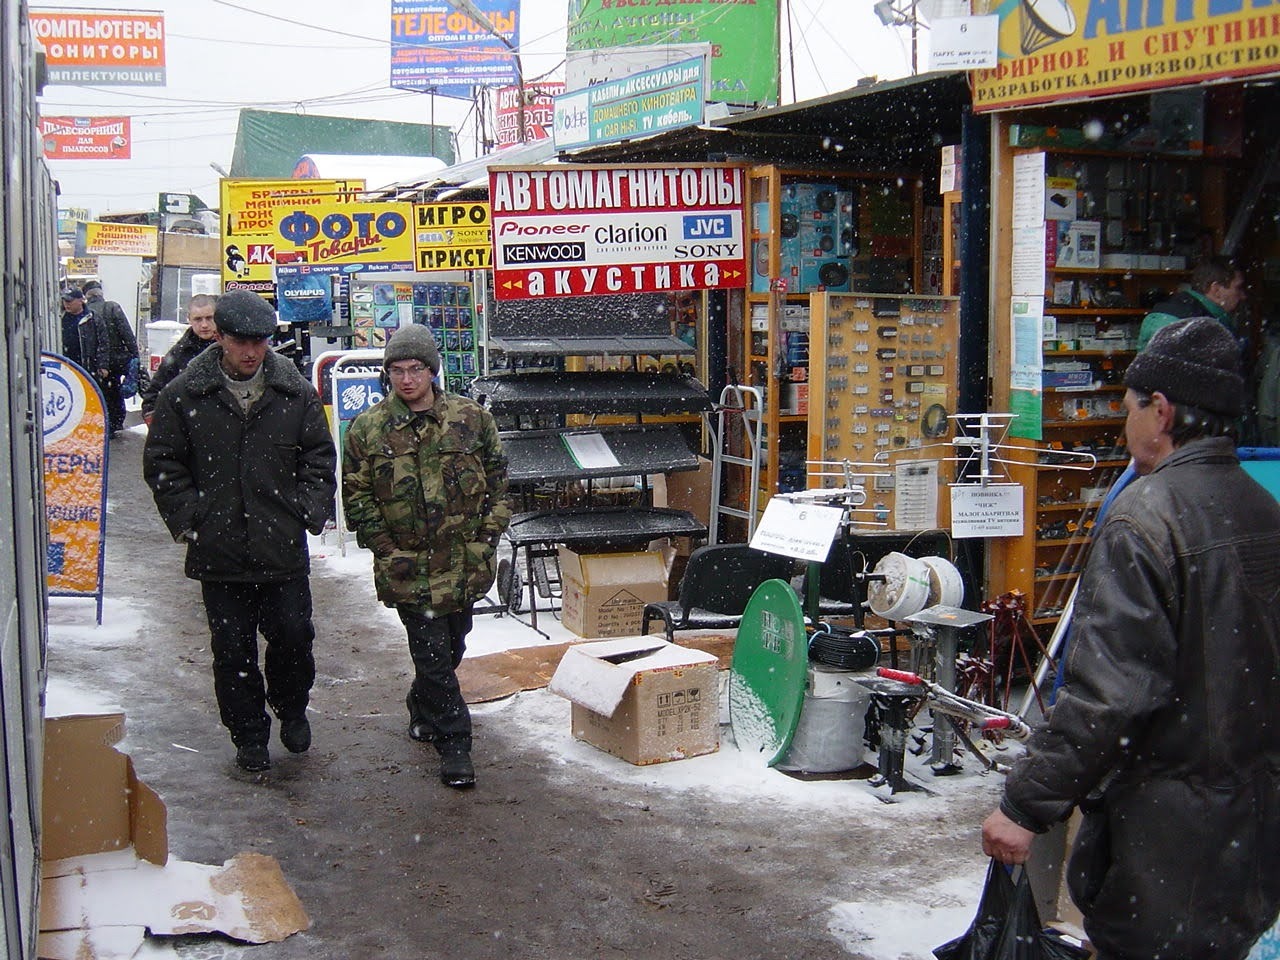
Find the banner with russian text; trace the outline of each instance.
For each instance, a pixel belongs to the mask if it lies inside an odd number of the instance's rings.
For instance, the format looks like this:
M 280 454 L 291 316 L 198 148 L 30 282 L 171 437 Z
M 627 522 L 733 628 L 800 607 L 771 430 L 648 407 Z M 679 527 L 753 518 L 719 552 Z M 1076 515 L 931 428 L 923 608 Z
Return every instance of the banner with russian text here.
M 273 208 L 272 242 L 275 250 L 275 270 L 278 277 L 321 273 L 382 272 L 415 269 L 415 242 L 413 205 L 408 202 L 364 202 L 342 203 L 327 198 L 319 206 L 283 205 Z
M 550 138 L 554 116 L 554 98 L 565 91 L 565 83 L 541 81 L 537 85 L 526 88 L 522 91 L 520 87 L 504 87 L 495 91 L 495 146 L 500 149 L 522 142 L 532 142 Z M 522 131 L 519 105 L 523 97 L 524 105 L 524 126 Z
M 38 127 L 45 159 L 131 159 L 131 121 L 129 117 L 95 117 L 41 116 Z
M 567 51 L 582 51 L 605 47 L 707 43 L 712 46 L 710 97 L 711 101 L 741 104 L 773 104 L 779 101 L 779 8 L 777 0 L 584 0 L 569 0 Z
M 491 265 L 492 239 L 489 203 L 481 201 L 463 201 L 454 203 L 414 204 L 416 265 L 417 272 L 430 272 L 465 269 L 488 269 Z
M 105 537 L 107 469 L 107 437 L 104 399 L 96 382 L 82 367 L 63 357 L 47 353 L 41 354 L 41 397 L 44 462 L 44 492 L 47 526 L 46 578 L 50 596 L 97 597 L 99 624 L 102 618 L 103 572 Z
M 1007 0 L 984 11 L 1000 15 L 999 66 L 973 72 L 975 111 L 988 111 L 1048 102 L 1063 102 L 1280 72 L 1280 21 L 1269 8 L 1234 0 L 1207 4 L 1163 1 L 1118 3 L 1113 0 Z
M 470 97 L 472 86 L 503 86 L 520 82 L 513 55 L 520 47 L 520 0 L 473 0 L 465 6 L 479 13 L 487 22 L 487 27 L 444 0 L 392 0 L 390 82 L 392 88 L 432 92 L 453 97 Z
M 166 81 L 164 14 L 152 11 L 108 10 L 33 9 L 29 13 L 30 27 L 46 53 L 47 83 L 56 84 L 102 86 L 164 86 Z
M 355 192 L 364 188 L 363 180 L 299 180 L 221 179 L 220 185 L 221 242 L 222 248 L 221 278 L 223 291 L 248 290 L 273 299 L 276 293 L 274 274 L 275 254 L 273 209 L 285 206 L 295 209 L 309 209 L 346 199 L 355 199 Z
M 494 296 L 500 300 L 548 297 L 744 288 L 746 275 L 743 221 L 743 167 L 723 164 L 677 166 L 620 166 L 492 167 L 489 173 L 493 225 Z
M 77 237 L 82 226 L 84 235 L 83 245 L 77 242 L 75 256 L 115 255 L 153 257 L 157 256 L 158 238 L 158 227 L 144 224 L 91 221 L 80 225 L 77 229 Z

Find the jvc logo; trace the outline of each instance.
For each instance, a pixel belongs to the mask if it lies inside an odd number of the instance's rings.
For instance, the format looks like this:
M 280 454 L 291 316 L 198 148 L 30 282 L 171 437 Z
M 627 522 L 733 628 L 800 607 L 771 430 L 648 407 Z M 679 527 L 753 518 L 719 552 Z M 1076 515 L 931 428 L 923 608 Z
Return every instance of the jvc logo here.
M 683 217 L 683 235 L 686 239 L 709 238 L 727 238 L 733 234 L 731 217 L 727 215 L 688 215 Z

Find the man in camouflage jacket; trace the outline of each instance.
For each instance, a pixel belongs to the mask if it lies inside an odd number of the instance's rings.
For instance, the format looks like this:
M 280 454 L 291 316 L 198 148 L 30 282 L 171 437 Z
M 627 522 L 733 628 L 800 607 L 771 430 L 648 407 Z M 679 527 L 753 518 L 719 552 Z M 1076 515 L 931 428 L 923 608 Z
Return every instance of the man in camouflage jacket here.
M 493 585 L 497 544 L 510 519 L 506 463 L 493 417 L 472 400 L 444 392 L 432 383 L 440 365 L 439 353 L 429 330 L 419 324 L 397 330 L 387 345 L 383 364 L 393 390 L 389 398 L 355 418 L 346 437 L 342 469 L 344 508 L 348 525 L 356 532 L 359 544 L 373 550 L 376 594 L 384 604 L 395 607 L 406 628 L 415 677 L 407 697 L 411 738 L 433 743 L 441 756 L 441 780 L 458 789 L 474 785 L 471 718 L 455 676 L 472 623 L 472 606 Z

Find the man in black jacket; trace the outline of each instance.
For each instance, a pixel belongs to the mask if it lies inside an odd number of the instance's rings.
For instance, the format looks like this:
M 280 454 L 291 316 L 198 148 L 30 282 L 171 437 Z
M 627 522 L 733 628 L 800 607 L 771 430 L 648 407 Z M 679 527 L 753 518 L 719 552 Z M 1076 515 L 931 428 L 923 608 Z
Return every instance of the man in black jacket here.
M 1231 434 L 1245 402 L 1238 352 L 1230 332 L 1214 319 L 1202 316 L 1162 327 L 1125 372 L 1126 440 L 1139 477 L 1116 497 L 1099 532 L 1080 582 L 1064 684 L 1049 717 L 1007 779 L 1002 804 L 983 824 L 983 851 L 1007 864 L 1026 861 L 1031 838 L 1079 807 L 1084 815 L 1068 867 L 1068 883 L 1100 960 L 1239 960 L 1275 920 L 1280 902 L 1280 747 L 1280 504 L 1240 468 Z
M 127 373 L 130 362 L 137 362 L 139 358 L 138 344 L 130 322 L 120 303 L 103 299 L 102 284 L 96 280 L 89 280 L 82 287 L 89 309 L 102 320 L 108 333 L 109 345 L 107 375 L 103 381 L 103 390 L 107 408 L 110 433 L 113 437 L 125 426 L 125 398 L 121 390 L 121 383 Z
M 64 311 L 61 318 L 62 349 L 63 355 L 82 367 L 102 386 L 109 373 L 109 340 L 105 324 L 87 305 L 83 292 L 78 288 L 71 287 L 64 290 L 60 296 Z
M 191 361 L 208 347 L 217 342 L 217 329 L 214 317 L 216 305 L 219 298 L 215 295 L 197 294 L 192 297 L 187 308 L 188 328 L 166 353 L 156 371 L 141 389 L 141 412 L 144 420 L 149 426 L 157 399 L 162 389 L 182 372 Z
M 275 312 L 260 296 L 236 290 L 220 298 L 215 312 L 219 343 L 200 354 L 158 397 L 144 452 L 144 475 L 163 519 L 176 541 L 187 545 L 186 575 L 201 582 L 210 629 L 215 691 L 222 719 L 237 749 L 236 762 L 243 770 L 260 771 L 269 768 L 270 706 L 280 721 L 280 741 L 291 753 L 307 751 L 312 737 L 306 711 L 314 677 L 312 608 L 306 531 L 319 534 L 335 512 L 335 451 L 318 395 L 292 364 L 269 350 L 269 339 L 275 328 Z M 259 672 L 257 632 L 267 641 L 263 672 Z

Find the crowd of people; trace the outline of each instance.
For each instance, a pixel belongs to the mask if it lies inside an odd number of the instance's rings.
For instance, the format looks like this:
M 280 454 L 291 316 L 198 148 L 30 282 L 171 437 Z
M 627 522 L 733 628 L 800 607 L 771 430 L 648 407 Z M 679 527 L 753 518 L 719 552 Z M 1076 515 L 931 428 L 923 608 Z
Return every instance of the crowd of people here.
M 1064 683 L 1050 712 L 1006 780 L 1001 803 L 982 825 L 983 851 L 1007 865 L 1027 862 L 1034 837 L 1079 811 L 1082 818 L 1066 875 L 1099 960 L 1243 958 L 1280 912 L 1280 734 L 1280 503 L 1242 469 L 1235 446 L 1248 399 L 1238 339 L 1219 314 L 1244 299 L 1235 268 L 1216 263 L 1197 274 L 1203 287 L 1155 312 L 1144 326 L 1144 345 L 1124 374 L 1125 437 L 1137 479 L 1117 496 L 1099 526 L 1077 595 Z M 472 623 L 472 607 L 493 585 L 497 545 L 510 520 L 506 462 L 495 421 L 479 404 L 439 388 L 440 353 L 428 328 L 414 324 L 395 331 L 383 352 L 387 399 L 357 416 L 345 437 L 341 468 L 318 395 L 292 363 L 270 350 L 276 312 L 257 294 L 237 291 L 191 301 L 189 327 L 144 390 L 144 475 L 166 527 L 186 549 L 186 575 L 201 583 L 211 638 L 215 695 L 240 768 L 255 774 L 270 768 L 271 713 L 286 751 L 305 752 L 312 742 L 307 707 L 315 672 L 307 532 L 318 534 L 332 518 L 340 479 L 345 516 L 361 545 L 371 550 L 377 597 L 396 611 L 405 628 L 414 677 L 406 695 L 407 735 L 439 752 L 441 782 L 457 789 L 475 785 L 471 717 L 456 676 Z M 105 384 L 122 374 L 111 331 L 116 313 L 72 289 L 63 295 L 64 350 Z M 267 644 L 260 670 L 258 636 Z

